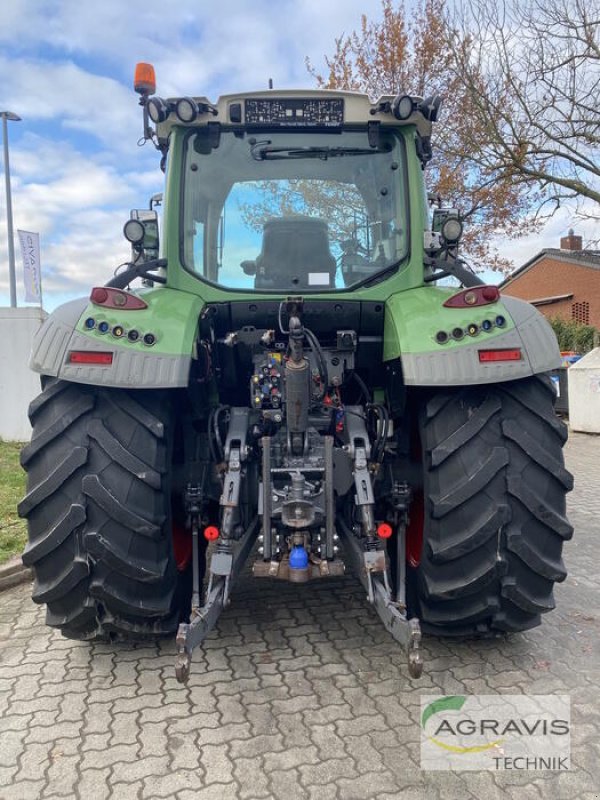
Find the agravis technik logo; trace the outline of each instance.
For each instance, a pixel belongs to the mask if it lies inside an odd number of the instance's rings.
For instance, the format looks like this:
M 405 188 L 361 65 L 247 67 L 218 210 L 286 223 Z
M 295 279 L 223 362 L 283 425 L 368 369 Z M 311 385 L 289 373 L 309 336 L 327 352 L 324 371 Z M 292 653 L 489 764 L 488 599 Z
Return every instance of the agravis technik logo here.
M 421 768 L 431 770 L 506 770 L 568 770 L 570 751 L 570 698 L 565 696 L 543 695 L 530 697 L 515 695 L 476 695 L 470 696 L 438 696 L 421 698 Z

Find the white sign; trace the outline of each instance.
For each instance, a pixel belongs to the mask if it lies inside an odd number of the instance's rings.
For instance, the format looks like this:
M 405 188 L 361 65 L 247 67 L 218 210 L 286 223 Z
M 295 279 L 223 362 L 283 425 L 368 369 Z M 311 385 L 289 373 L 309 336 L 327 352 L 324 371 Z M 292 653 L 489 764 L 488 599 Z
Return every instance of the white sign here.
M 483 770 L 566 771 L 570 769 L 570 696 L 548 695 L 499 695 L 421 696 L 421 768 L 425 770 Z
M 25 302 L 37 302 L 41 303 L 41 272 L 40 255 L 39 234 L 27 231 L 18 230 L 17 232 L 19 237 L 23 263 L 23 271 L 25 290 Z

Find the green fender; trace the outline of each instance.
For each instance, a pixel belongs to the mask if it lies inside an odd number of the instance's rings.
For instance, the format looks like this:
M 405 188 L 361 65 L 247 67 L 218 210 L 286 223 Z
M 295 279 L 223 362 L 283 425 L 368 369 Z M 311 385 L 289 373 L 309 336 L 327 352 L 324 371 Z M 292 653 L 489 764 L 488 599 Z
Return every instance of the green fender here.
M 400 360 L 405 384 L 419 386 L 447 386 L 491 383 L 517 379 L 552 370 L 560 366 L 560 355 L 554 334 L 547 320 L 531 305 L 521 300 L 506 296 L 494 303 L 482 306 L 462 308 L 445 308 L 443 302 L 457 292 L 457 288 L 441 287 L 421 287 L 393 295 L 386 304 L 384 336 L 384 361 Z M 518 360 L 481 362 L 479 352 L 485 350 L 501 350 L 520 351 Z M 441 332 L 448 334 L 448 340 L 441 344 L 436 337 Z M 484 330 L 484 320 L 493 323 L 489 331 Z
M 163 388 L 184 387 L 188 385 L 190 368 L 194 352 L 199 317 L 204 304 L 200 297 L 184 292 L 163 287 L 131 293 L 147 302 L 147 308 L 136 310 L 109 308 L 93 304 L 86 298 L 72 301 L 57 308 L 42 325 L 34 341 L 30 363 L 31 369 L 40 373 L 79 383 L 128 388 Z M 113 360 L 108 364 L 92 364 L 72 363 L 72 352 L 110 353 Z M 152 334 L 155 342 L 151 345 L 144 343 L 145 334 Z M 137 341 L 130 341 L 128 334 L 133 330 L 139 333 Z M 105 323 L 109 329 L 103 333 L 101 323 Z

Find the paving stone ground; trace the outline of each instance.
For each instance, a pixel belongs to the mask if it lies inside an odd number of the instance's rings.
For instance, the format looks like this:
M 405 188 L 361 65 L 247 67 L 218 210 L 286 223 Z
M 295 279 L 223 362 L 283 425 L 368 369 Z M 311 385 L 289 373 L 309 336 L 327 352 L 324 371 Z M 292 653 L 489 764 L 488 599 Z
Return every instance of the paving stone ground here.
M 419 682 L 409 679 L 403 654 L 364 601 L 364 592 L 353 576 L 315 586 L 274 585 L 245 578 L 238 586 L 233 604 L 194 661 L 189 685 L 182 687 L 173 678 L 174 643 L 170 641 L 148 647 L 70 642 L 44 626 L 44 611 L 32 603 L 28 584 L 0 595 L 0 799 L 65 797 L 83 800 L 165 798 L 188 800 L 247 800 L 257 799 L 380 800 L 555 799 L 600 799 L 600 683 L 598 543 L 600 539 L 600 438 L 573 433 L 566 448 L 567 463 L 577 481 L 569 502 L 575 537 L 564 549 L 570 578 L 556 589 L 557 608 L 538 629 L 508 638 L 458 643 L 427 638 L 424 643 L 425 671 Z M 572 706 L 572 769 L 568 772 L 422 772 L 419 766 L 419 700 L 421 694 L 568 693 Z

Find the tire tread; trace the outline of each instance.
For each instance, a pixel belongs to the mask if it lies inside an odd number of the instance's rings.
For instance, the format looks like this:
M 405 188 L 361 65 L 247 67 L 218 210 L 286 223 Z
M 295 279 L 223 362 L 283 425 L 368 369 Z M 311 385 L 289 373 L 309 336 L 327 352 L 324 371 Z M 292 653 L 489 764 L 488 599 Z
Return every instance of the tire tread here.
M 562 447 L 566 439 L 566 425 L 555 416 L 553 408 L 554 390 L 546 375 L 502 384 L 432 392 L 421 411 L 420 425 L 425 464 L 425 536 L 421 562 L 415 573 L 417 611 L 425 631 L 445 635 L 484 635 L 499 632 L 526 630 L 540 623 L 540 615 L 554 609 L 553 584 L 567 577 L 561 554 L 563 542 L 572 536 L 573 529 L 566 516 L 565 494 L 574 486 L 572 476 L 564 467 Z
M 27 518 L 29 535 L 22 561 L 34 568 L 33 600 L 47 605 L 46 624 L 59 629 L 66 637 L 81 640 L 106 640 L 116 635 L 149 638 L 173 633 L 185 609 L 186 588 L 180 588 L 180 578 L 176 568 L 170 531 L 170 453 L 173 412 L 167 392 L 109 389 L 46 378 L 42 393 L 30 404 L 29 415 L 33 425 L 32 442 L 24 448 L 21 461 L 27 473 L 27 493 L 19 505 L 19 514 Z

